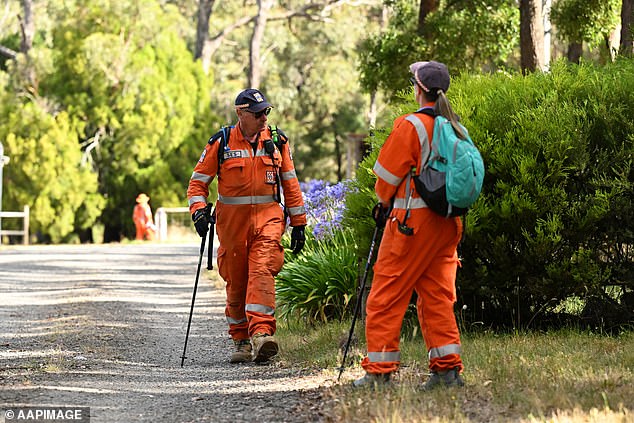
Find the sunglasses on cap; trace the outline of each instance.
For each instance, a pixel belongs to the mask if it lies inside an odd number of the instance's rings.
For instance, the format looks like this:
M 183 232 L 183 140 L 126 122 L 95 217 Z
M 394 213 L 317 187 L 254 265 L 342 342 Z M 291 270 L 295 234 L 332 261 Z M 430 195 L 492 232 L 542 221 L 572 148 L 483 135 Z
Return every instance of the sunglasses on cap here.
M 258 119 L 262 117 L 264 115 L 268 116 L 271 111 L 271 107 L 268 107 L 263 110 L 258 112 L 253 112 L 246 109 L 244 110 L 254 115 L 255 118 Z

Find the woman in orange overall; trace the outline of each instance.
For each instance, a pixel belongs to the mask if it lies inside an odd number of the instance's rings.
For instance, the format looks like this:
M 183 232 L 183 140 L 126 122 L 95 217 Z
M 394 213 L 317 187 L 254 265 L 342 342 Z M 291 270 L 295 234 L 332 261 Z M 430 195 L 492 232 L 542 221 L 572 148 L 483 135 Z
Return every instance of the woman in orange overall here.
M 424 113 L 424 109 L 431 109 L 456 122 L 445 94 L 449 87 L 450 77 L 445 64 L 433 62 L 416 62 L 410 66 L 416 99 L 421 108 L 415 113 L 401 116 L 396 119 L 391 133 L 382 147 L 373 170 L 377 177 L 375 188 L 379 203 L 374 212 L 378 225 L 382 219 L 385 228 L 374 269 L 374 276 L 366 307 L 366 323 L 367 355 L 361 363 L 367 375 L 353 382 L 354 387 L 389 383 L 391 374 L 398 370 L 400 363 L 399 340 L 403 318 L 414 290 L 418 295 L 417 312 L 427 350 L 431 375 L 423 386 L 425 390 L 440 386 L 463 386 L 461 374 L 463 368 L 460 349 L 460 337 L 453 310 L 456 299 L 455 280 L 458 261 L 457 246 L 461 238 L 462 226 L 460 218 L 445 218 L 429 209 L 417 193 L 410 175 L 412 168 L 421 169 L 421 143 L 432 141 L 434 118 Z M 385 216 L 391 206 L 390 215 Z
M 150 199 L 145 193 L 142 193 L 137 196 L 136 201 L 137 203 L 134 208 L 133 215 L 133 219 L 136 229 L 136 240 L 153 240 L 155 233 L 155 227 L 153 220 L 151 208 L 148 203 Z
M 306 213 L 287 138 L 278 130 L 267 125 L 267 118 L 272 106 L 258 89 L 246 89 L 236 97 L 235 106 L 238 122 L 229 132 L 229 138 L 221 152 L 223 161 L 219 164 L 219 149 L 223 140 L 222 131 L 211 137 L 194 169 L 187 192 L 189 206 L 197 232 L 203 238 L 206 234 L 210 223 L 207 205 L 208 185 L 218 175 L 218 199 L 215 212 L 217 233 L 220 244 L 218 250 L 218 271 L 225 282 L 227 296 L 225 313 L 229 327 L 229 334 L 236 345 L 230 359 L 231 364 L 250 361 L 265 362 L 278 353 L 278 345 L 274 335 L 276 330 L 275 309 L 275 277 L 282 268 L 285 253 L 280 242 L 286 224 L 279 191 L 283 191 L 283 201 L 293 229 L 291 235 L 291 248 L 295 254 L 302 250 L 305 240 Z M 276 135 L 279 141 L 274 143 Z

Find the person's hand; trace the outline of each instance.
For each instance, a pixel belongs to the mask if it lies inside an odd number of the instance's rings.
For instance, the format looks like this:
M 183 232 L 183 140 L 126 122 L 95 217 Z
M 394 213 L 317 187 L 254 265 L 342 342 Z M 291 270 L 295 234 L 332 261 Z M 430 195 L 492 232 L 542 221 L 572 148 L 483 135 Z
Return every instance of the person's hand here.
M 196 230 L 200 237 L 205 237 L 209 229 L 210 222 L 210 218 L 209 211 L 208 207 L 207 207 L 196 210 L 192 215 L 192 219 L 194 223 Z
M 296 226 L 292 228 L 291 237 L 291 242 L 290 246 L 292 253 L 297 254 L 303 249 L 305 242 L 305 234 L 304 230 L 305 226 Z
M 388 219 L 389 209 L 382 206 L 380 202 L 375 205 L 372 211 L 372 216 L 375 221 L 377 228 L 384 228 Z

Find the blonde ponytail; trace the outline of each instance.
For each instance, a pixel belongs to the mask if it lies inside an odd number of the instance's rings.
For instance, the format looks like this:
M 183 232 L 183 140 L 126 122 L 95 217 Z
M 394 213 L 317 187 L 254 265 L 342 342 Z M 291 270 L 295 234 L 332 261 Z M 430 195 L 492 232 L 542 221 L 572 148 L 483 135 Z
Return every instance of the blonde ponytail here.
M 435 109 L 439 114 L 449 120 L 456 133 L 458 137 L 462 139 L 466 139 L 466 135 L 460 125 L 458 125 L 458 117 L 453 111 L 449 101 L 446 96 L 443 90 L 439 89 L 437 92 L 438 97 L 436 101 Z

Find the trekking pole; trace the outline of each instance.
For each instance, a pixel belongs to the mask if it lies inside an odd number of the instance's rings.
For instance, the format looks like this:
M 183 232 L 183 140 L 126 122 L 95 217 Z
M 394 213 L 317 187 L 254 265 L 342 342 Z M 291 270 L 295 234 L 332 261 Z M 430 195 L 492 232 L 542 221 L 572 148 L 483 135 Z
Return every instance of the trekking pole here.
M 196 276 L 193 292 L 188 324 L 182 357 L 181 358 L 181 367 L 183 367 L 184 361 L 186 357 L 185 355 L 187 346 L 188 336 L 189 336 L 194 306 L 197 288 L 201 267 L 202 260 L 204 251 L 206 238 L 206 234 L 202 238 Z
M 209 240 L 208 249 L 208 253 L 207 270 L 213 270 L 213 249 L 215 233 L 216 214 L 215 209 L 210 216 Z
M 375 228 L 370 247 L 370 249 L 364 271 L 355 308 L 347 342 L 345 346 L 344 353 L 337 381 L 339 380 L 343 372 L 348 351 L 352 338 L 356 321 L 361 305 L 369 268 L 371 263 L 376 242 L 379 231 L 378 224 Z

